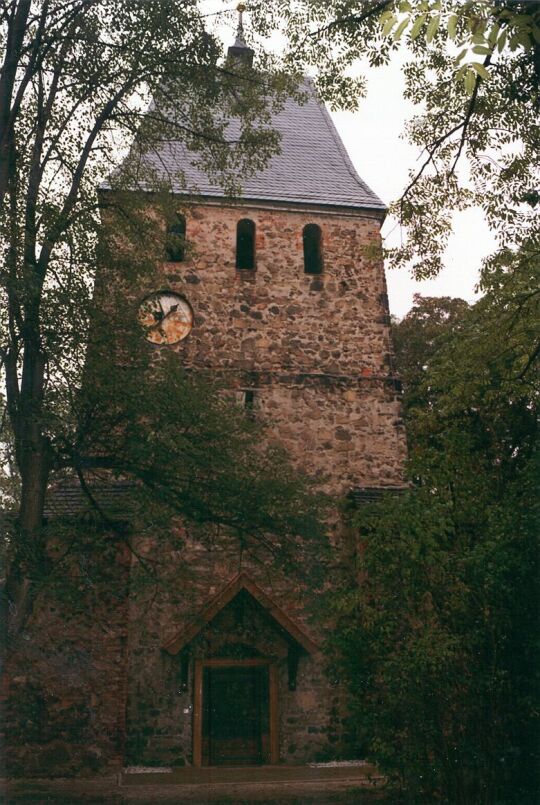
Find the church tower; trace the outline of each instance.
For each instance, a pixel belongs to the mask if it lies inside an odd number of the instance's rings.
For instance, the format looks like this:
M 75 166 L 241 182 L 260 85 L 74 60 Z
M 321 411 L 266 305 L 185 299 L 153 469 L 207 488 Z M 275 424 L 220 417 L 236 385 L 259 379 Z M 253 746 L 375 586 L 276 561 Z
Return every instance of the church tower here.
M 183 170 L 188 186 L 198 186 L 197 199 L 187 199 L 181 186 L 177 188 L 180 212 L 170 232 L 169 248 L 160 267 L 160 287 L 145 297 L 140 318 L 151 342 L 174 349 L 187 369 L 203 369 L 224 377 L 242 405 L 267 422 L 271 436 L 286 448 L 298 467 L 323 480 L 320 489 L 340 500 L 350 494 L 358 501 L 401 486 L 406 443 L 400 418 L 399 385 L 392 368 L 387 291 L 379 246 L 386 206 L 358 176 L 329 115 L 309 81 L 305 83 L 306 103 L 289 99 L 271 123 L 281 135 L 281 151 L 263 170 L 243 183 L 242 198 L 232 201 L 193 163 L 193 156 L 182 141 L 168 142 L 154 158 L 154 169 Z M 151 630 L 140 630 L 141 614 L 136 602 L 132 603 L 127 646 L 127 761 L 142 764 L 199 766 L 312 761 L 333 758 L 347 751 L 346 696 L 332 675 L 323 649 L 329 626 L 324 614 L 316 613 L 316 593 L 300 575 L 243 560 L 225 544 L 212 550 L 187 541 L 181 560 L 191 575 L 189 594 L 179 603 L 161 602 Z M 241 28 L 229 57 L 251 60 Z M 338 581 L 343 540 L 336 524 L 335 575 L 325 586 Z M 165 315 L 161 328 L 151 328 L 153 306 L 159 306 Z
M 86 359 L 103 370 L 91 376 L 100 415 L 100 378 L 106 377 L 124 394 L 125 368 L 133 368 L 137 385 L 148 380 L 139 370 L 168 356 L 190 372 L 214 376 L 248 413 L 262 422 L 270 444 L 282 444 L 296 467 L 314 479 L 314 488 L 337 502 L 327 522 L 327 541 L 318 551 L 309 540 L 292 540 L 296 554 L 289 563 L 243 551 L 231 534 L 208 537 L 166 517 L 129 477 L 113 478 L 110 464 L 87 480 L 61 474 L 49 491 L 45 517 L 51 559 L 57 563 L 58 584 L 46 589 L 18 650 L 10 680 L 8 712 L 10 769 L 18 775 L 62 776 L 117 772 L 125 765 L 162 767 L 305 763 L 350 757 L 351 741 L 346 688 L 336 676 L 326 645 L 334 624 L 326 602 L 353 574 L 357 535 L 349 533 L 338 511 L 346 498 L 355 506 L 403 486 L 405 436 L 400 416 L 400 387 L 393 370 L 387 293 L 380 246 L 385 206 L 355 171 L 329 115 L 310 81 L 303 83 L 303 101 L 291 96 L 270 122 L 280 136 L 281 151 L 262 170 L 244 181 L 240 198 L 232 198 L 204 172 L 196 155 L 181 138 L 164 140 L 156 151 L 136 155 L 137 182 L 103 186 L 99 191 L 106 233 L 95 294 L 97 310 Z M 250 66 L 253 54 L 245 43 L 241 21 L 236 40 L 229 52 L 229 65 Z M 156 562 L 166 569 L 167 585 L 142 588 L 139 568 Z M 106 451 L 115 423 L 89 445 L 98 460 Z M 132 226 L 122 229 L 115 218 L 119 209 Z M 159 181 L 146 187 L 140 179 L 150 173 Z M 183 173 L 186 182 L 171 185 L 170 177 Z M 147 519 L 134 515 L 133 498 Z M 115 402 L 108 422 L 117 423 Z M 175 217 L 167 220 L 172 199 Z

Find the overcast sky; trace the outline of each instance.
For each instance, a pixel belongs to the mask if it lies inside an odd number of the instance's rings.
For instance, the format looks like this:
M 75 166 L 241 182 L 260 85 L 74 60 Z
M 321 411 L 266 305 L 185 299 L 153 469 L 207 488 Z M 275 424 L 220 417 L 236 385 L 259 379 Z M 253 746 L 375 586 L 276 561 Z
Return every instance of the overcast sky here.
M 408 171 L 416 165 L 418 150 L 402 138 L 405 121 L 415 114 L 414 106 L 403 99 L 403 81 L 400 64 L 397 60 L 387 67 L 371 68 L 366 64 L 364 72 L 368 80 L 368 92 L 357 113 L 331 112 L 332 116 L 359 174 L 386 203 L 398 198 L 407 183 Z M 481 259 L 494 249 L 494 242 L 486 224 L 481 210 L 472 210 L 454 215 L 453 226 L 454 232 L 445 256 L 445 269 L 435 280 L 417 282 L 404 270 L 387 271 L 391 312 L 401 317 L 411 307 L 413 294 L 459 296 L 469 301 L 473 301 Z M 387 219 L 382 230 L 388 245 L 398 245 L 400 238 L 400 232 L 394 221 Z
M 358 66 L 368 82 L 368 91 L 357 112 L 331 112 L 339 132 L 359 174 L 386 204 L 397 199 L 407 184 L 409 170 L 415 167 L 419 156 L 418 149 L 407 143 L 402 137 L 405 122 L 415 114 L 415 107 L 403 99 L 403 83 L 400 58 L 396 57 L 389 66 L 371 69 L 368 64 Z M 482 258 L 494 250 L 495 244 L 479 209 L 455 214 L 453 221 L 454 231 L 445 256 L 445 269 L 435 280 L 417 282 L 404 270 L 386 271 L 391 312 L 401 317 L 410 309 L 414 293 L 437 296 L 458 296 L 473 302 Z M 231 19 L 225 24 L 219 12 L 212 21 L 219 24 L 218 32 L 226 47 L 233 42 L 235 27 Z M 401 234 L 394 220 L 387 219 L 383 228 L 386 246 L 399 244 Z M 214 14 L 224 9 L 235 9 L 236 3 L 223 0 L 202 0 L 201 5 L 207 13 Z M 249 23 L 247 19 L 246 32 L 249 40 Z

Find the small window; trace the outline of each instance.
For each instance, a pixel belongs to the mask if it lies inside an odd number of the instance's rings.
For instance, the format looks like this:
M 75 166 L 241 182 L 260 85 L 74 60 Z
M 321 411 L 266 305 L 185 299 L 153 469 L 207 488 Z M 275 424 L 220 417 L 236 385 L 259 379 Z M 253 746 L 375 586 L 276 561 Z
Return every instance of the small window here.
M 253 410 L 254 406 L 254 402 L 255 394 L 252 389 L 248 389 L 244 391 L 244 408 L 247 410 Z
M 236 268 L 240 270 L 255 270 L 255 223 L 249 219 L 243 219 L 238 222 L 237 227 L 236 258 Z
M 303 234 L 304 266 L 304 272 L 307 274 L 322 274 L 322 269 L 321 228 L 315 224 L 309 224 L 304 227 Z
M 185 258 L 185 246 L 186 224 L 185 216 L 181 215 L 177 215 L 175 221 L 167 228 L 166 252 L 168 261 L 173 262 L 182 262 Z
M 255 391 L 252 389 L 242 389 L 234 393 L 234 397 L 236 404 L 240 407 L 244 409 L 249 413 L 255 408 Z

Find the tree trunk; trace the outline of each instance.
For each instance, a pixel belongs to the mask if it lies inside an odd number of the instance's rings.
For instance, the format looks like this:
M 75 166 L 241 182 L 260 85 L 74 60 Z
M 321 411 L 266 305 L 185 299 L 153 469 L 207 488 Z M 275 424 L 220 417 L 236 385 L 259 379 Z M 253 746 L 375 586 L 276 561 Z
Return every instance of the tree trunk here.
M 42 431 L 42 411 L 45 361 L 43 355 L 31 345 L 27 345 L 23 367 L 18 424 L 18 451 L 21 476 L 21 502 L 17 524 L 16 553 L 8 578 L 6 588 L 9 611 L 8 640 L 17 640 L 31 613 L 36 590 L 35 580 L 45 569 L 44 564 L 47 560 L 43 536 L 43 515 L 47 485 L 50 469 L 50 454 L 47 440 Z

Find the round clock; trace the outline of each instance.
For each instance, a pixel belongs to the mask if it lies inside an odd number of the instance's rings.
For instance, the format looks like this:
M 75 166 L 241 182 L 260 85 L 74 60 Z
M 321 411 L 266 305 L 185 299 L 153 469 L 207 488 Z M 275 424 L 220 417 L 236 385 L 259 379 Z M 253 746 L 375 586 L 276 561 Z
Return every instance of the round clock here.
M 146 332 L 146 339 L 150 342 L 157 345 L 173 345 L 185 339 L 189 334 L 193 325 L 193 310 L 187 301 L 176 293 L 165 291 L 154 293 L 144 299 L 139 307 L 137 319 Z

